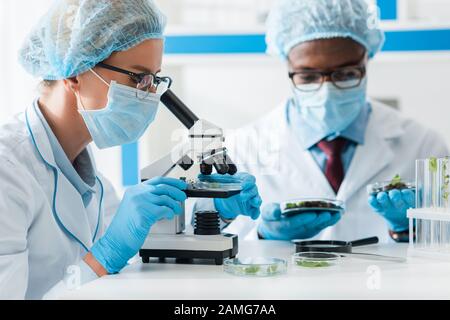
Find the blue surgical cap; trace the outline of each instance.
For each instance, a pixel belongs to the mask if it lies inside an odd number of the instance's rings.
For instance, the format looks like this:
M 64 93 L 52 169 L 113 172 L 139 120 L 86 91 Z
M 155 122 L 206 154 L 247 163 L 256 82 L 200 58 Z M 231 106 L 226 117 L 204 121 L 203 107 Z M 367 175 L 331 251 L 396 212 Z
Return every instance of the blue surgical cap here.
M 290 51 L 296 46 L 305 42 L 322 39 L 339 38 L 350 38 L 365 47 L 370 58 L 374 57 L 376 53 L 380 51 L 384 43 L 385 37 L 378 25 L 379 19 L 377 7 L 369 4 L 366 0 L 278 0 L 269 15 L 267 22 L 267 31 L 266 40 L 268 48 L 267 53 L 287 59 Z
M 125 51 L 148 39 L 163 39 L 163 33 L 166 23 L 166 18 L 158 9 L 152 0 L 56 0 L 48 11 L 34 28 L 25 41 L 19 53 L 19 61 L 28 72 L 37 77 L 47 80 L 54 80 L 65 79 L 82 74 L 100 62 L 107 59 L 113 52 Z

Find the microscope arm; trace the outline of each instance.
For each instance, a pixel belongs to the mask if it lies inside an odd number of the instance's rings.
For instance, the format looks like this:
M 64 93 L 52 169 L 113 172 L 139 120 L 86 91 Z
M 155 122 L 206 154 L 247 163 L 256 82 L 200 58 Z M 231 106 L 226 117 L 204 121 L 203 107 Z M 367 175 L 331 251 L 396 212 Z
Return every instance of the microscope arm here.
M 182 167 L 186 171 L 192 167 L 193 163 L 192 159 L 189 157 L 190 151 L 189 146 L 190 148 L 190 143 L 182 143 L 174 148 L 172 151 L 158 160 L 147 166 L 142 169 L 140 174 L 141 176 L 141 181 L 145 181 L 158 176 L 166 176 L 174 169 L 178 166 Z
M 199 119 L 169 88 L 161 96 L 161 101 L 168 109 L 189 131 L 189 138 L 190 142 L 180 144 L 167 155 L 141 170 L 141 180 L 147 180 L 157 176 L 166 176 L 178 165 L 187 170 L 191 168 L 195 162 L 199 163 L 201 173 L 208 175 L 212 173 L 213 166 L 219 174 L 229 174 L 233 175 L 237 172 L 237 168 L 228 155 L 227 150 L 223 145 L 224 141 L 223 130 L 215 125 L 207 121 Z
M 168 88 L 161 97 L 161 101 L 177 118 L 185 127 L 189 129 L 189 136 L 191 143 L 190 147 L 192 154 L 191 160 L 196 158 L 200 164 L 200 170 L 202 174 L 208 175 L 212 173 L 213 166 L 219 174 L 229 174 L 233 175 L 237 172 L 237 168 L 227 153 L 227 149 L 223 145 L 225 139 L 223 135 L 223 130 L 219 127 L 207 121 L 200 119 Z

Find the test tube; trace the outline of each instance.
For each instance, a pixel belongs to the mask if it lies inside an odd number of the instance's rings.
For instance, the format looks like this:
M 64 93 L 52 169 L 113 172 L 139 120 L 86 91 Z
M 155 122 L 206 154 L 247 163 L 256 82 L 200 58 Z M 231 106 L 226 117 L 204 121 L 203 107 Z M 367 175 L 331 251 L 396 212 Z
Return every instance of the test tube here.
M 442 183 L 442 195 L 444 202 L 445 214 L 450 215 L 450 157 L 446 157 L 442 159 L 443 164 L 442 175 L 443 182 Z M 442 250 L 447 253 L 450 253 L 450 222 L 446 220 L 441 222 L 441 232 Z
M 440 184 L 439 177 L 440 179 L 439 170 L 439 163 L 438 159 L 434 158 L 430 158 L 426 167 L 426 172 L 424 173 L 428 175 L 428 185 L 425 189 L 428 191 L 429 203 L 428 207 L 433 208 L 438 208 L 440 204 Z
M 442 210 L 442 214 L 446 214 L 450 207 L 450 159 L 447 157 L 438 160 L 439 166 L 439 174 L 440 180 L 439 184 L 440 192 L 440 202 L 439 206 Z M 447 234 L 448 222 L 444 220 L 440 221 L 436 221 L 437 226 L 438 230 L 438 251 L 445 251 L 448 244 L 448 238 Z
M 421 159 L 416 161 L 416 183 L 415 181 L 416 189 L 416 195 L 415 193 L 416 201 L 416 208 L 419 209 L 424 207 L 424 183 L 425 179 L 424 175 L 425 169 L 424 170 L 425 164 L 425 159 Z M 414 247 L 419 248 L 423 245 L 424 241 L 423 235 L 424 235 L 422 219 L 414 219 L 415 224 L 416 232 L 414 243 Z
M 425 168 L 426 160 L 422 159 L 416 161 L 416 207 L 417 209 L 424 208 L 425 206 L 424 192 L 425 186 L 424 187 L 425 181 Z
M 439 166 L 439 175 L 440 179 L 439 183 L 440 191 L 440 202 L 439 207 L 442 208 L 450 208 L 450 201 L 449 203 L 450 197 L 450 163 L 449 158 L 443 158 L 438 160 Z
M 441 178 L 441 161 L 436 158 L 429 158 L 427 172 L 429 176 L 430 207 L 432 209 L 436 210 L 440 207 L 441 203 Z M 429 245 L 432 250 L 437 250 L 439 247 L 439 228 L 440 226 L 439 221 L 433 220 L 429 220 L 430 228 L 430 245 Z
M 445 225 L 443 229 L 444 229 L 443 238 L 444 244 L 443 251 L 448 254 L 450 253 L 450 223 L 449 221 L 445 221 L 444 224 Z

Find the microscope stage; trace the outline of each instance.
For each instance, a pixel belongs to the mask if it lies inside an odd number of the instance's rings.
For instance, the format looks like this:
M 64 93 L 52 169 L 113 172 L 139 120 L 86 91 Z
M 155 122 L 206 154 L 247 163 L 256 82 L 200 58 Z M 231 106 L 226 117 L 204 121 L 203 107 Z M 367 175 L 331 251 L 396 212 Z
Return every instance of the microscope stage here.
M 167 234 L 152 234 L 147 237 L 142 249 L 138 252 L 144 263 L 149 263 L 151 258 L 156 258 L 201 259 L 213 259 L 217 265 L 222 265 L 224 258 L 232 258 L 236 256 L 238 251 L 238 238 L 236 235 L 224 234 L 203 236 L 205 235 L 179 234 L 175 235 Z

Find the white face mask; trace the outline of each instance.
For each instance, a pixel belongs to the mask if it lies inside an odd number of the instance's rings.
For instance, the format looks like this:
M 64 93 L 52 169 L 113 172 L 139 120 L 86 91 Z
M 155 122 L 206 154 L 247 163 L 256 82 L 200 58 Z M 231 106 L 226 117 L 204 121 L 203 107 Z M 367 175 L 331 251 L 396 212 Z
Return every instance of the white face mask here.
M 149 126 L 154 121 L 160 101 L 161 94 L 149 93 L 144 99 L 138 96 L 142 95 L 142 91 L 131 87 L 119 84 L 112 80 L 110 85 L 92 70 L 91 71 L 98 77 L 109 87 L 107 104 L 105 108 L 97 110 L 85 110 L 78 96 L 79 103 L 84 109 L 79 111 L 84 120 L 94 142 L 98 148 L 102 149 L 136 142 L 144 133 Z
M 324 138 L 330 135 L 343 131 L 357 118 L 366 102 L 367 96 L 367 78 L 366 76 L 358 87 L 344 90 L 336 88 L 331 82 L 325 82 L 320 90 L 315 92 L 304 92 L 294 89 L 295 100 L 300 117 L 303 121 L 315 134 L 319 134 Z

